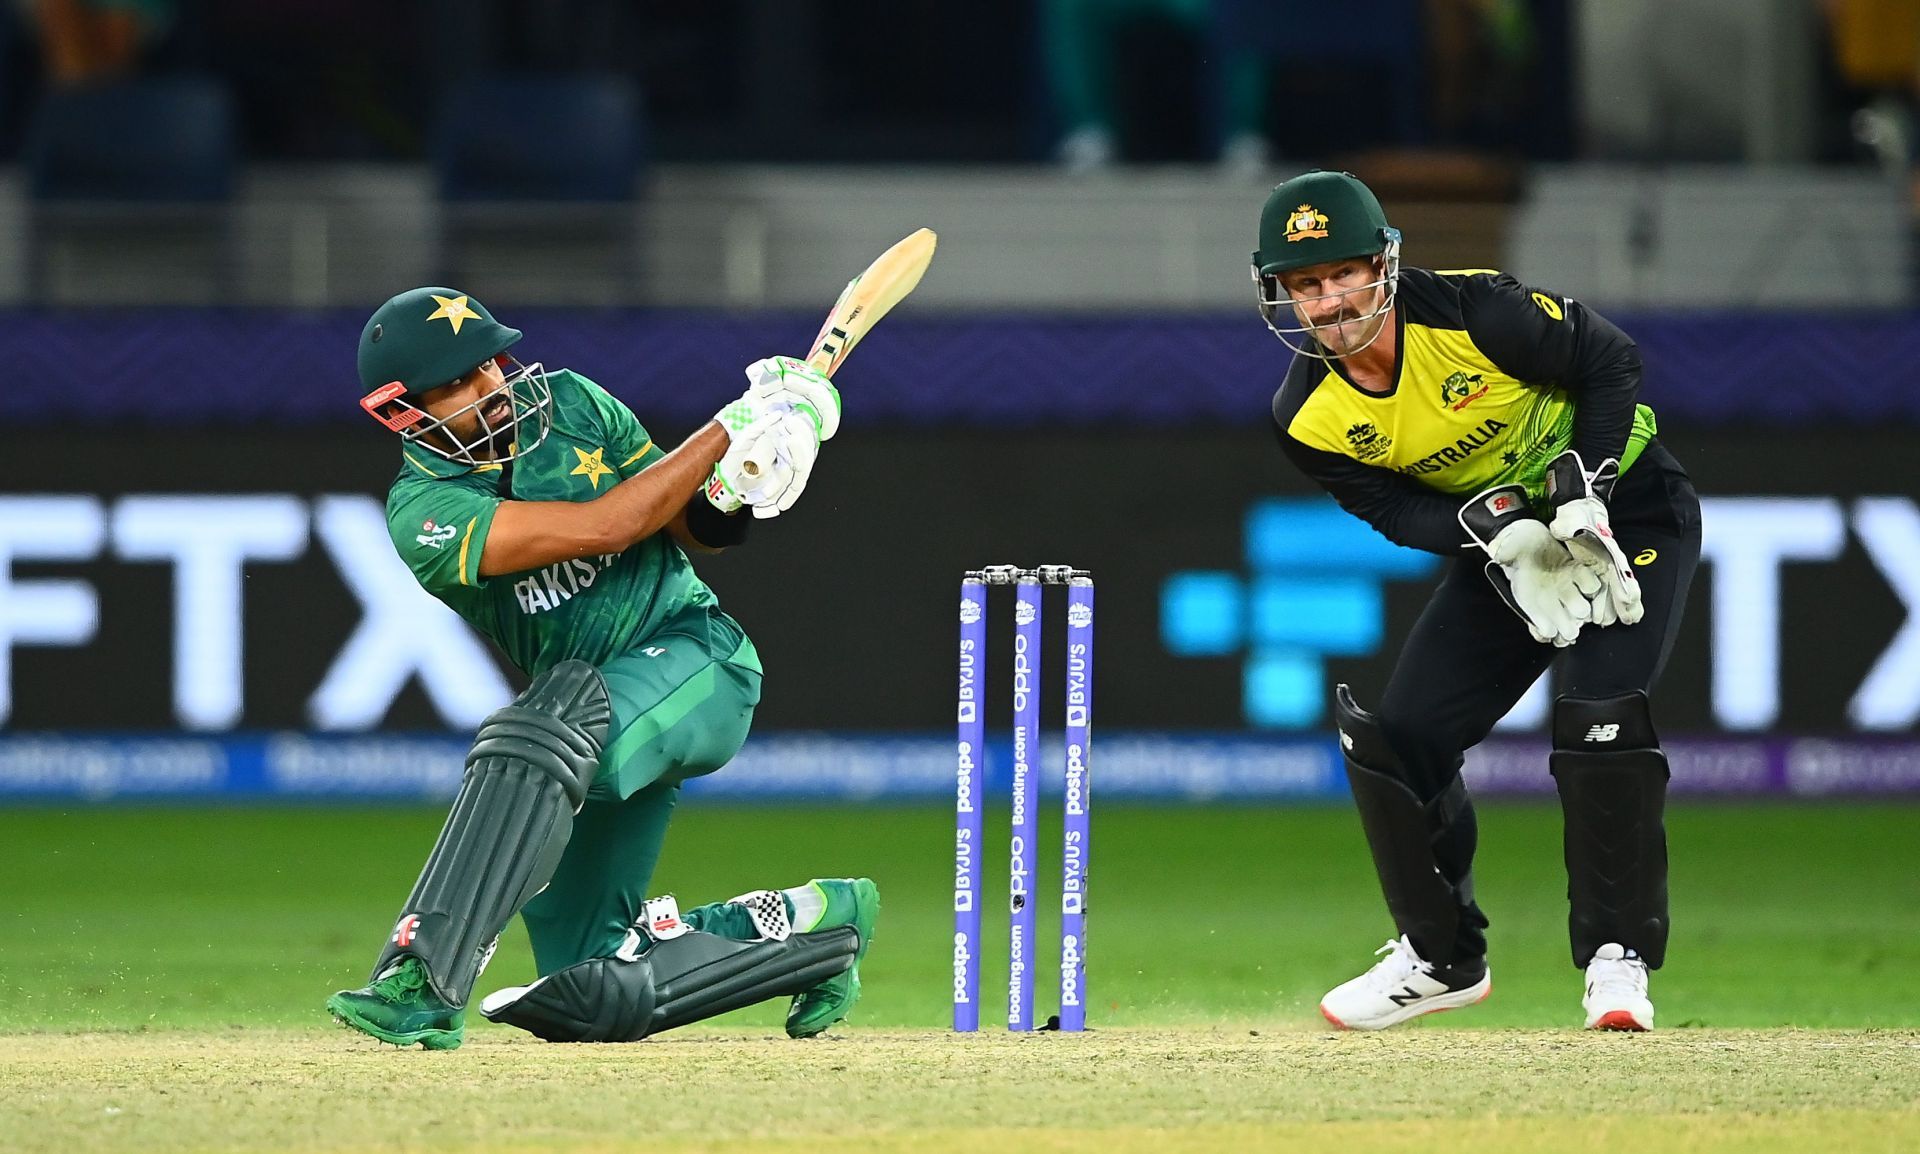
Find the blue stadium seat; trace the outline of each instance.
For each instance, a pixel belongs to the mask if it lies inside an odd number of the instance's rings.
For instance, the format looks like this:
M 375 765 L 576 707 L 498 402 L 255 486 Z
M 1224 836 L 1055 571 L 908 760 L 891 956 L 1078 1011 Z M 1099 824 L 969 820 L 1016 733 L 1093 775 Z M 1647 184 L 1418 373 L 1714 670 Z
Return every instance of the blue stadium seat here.
M 31 114 L 22 148 L 31 219 L 25 242 L 29 292 L 37 302 L 56 305 L 135 303 L 213 304 L 233 300 L 239 276 L 232 208 L 238 150 L 235 110 L 224 84 L 205 76 L 179 74 L 47 91 Z
M 1426 40 L 1421 0 L 1343 0 L 1338 5 L 1301 0 L 1214 0 L 1212 33 L 1215 60 L 1228 48 L 1257 50 L 1272 66 L 1351 65 L 1357 75 L 1382 82 L 1390 92 L 1393 134 L 1396 144 L 1423 144 L 1429 132 L 1425 114 Z M 1303 116 L 1323 117 L 1326 105 L 1300 109 Z M 1210 94 L 1216 108 L 1224 106 L 1224 92 Z M 1226 70 L 1215 69 L 1222 83 Z
M 609 74 L 557 75 L 509 74 L 466 82 L 449 93 L 438 112 L 433 151 L 441 198 L 450 202 L 619 202 L 633 199 L 644 156 L 644 124 L 640 91 L 628 77 Z
M 30 196 L 39 201 L 97 201 L 163 203 L 205 203 L 226 201 L 232 192 L 236 152 L 234 111 L 226 89 L 213 78 L 179 75 L 49 91 L 33 112 L 23 152 Z
M 440 200 L 437 271 L 442 279 L 487 298 L 508 301 L 529 296 L 569 304 L 631 303 L 640 299 L 637 189 L 646 164 L 642 96 L 632 80 L 616 74 L 514 74 L 474 79 L 455 86 L 444 96 L 433 131 L 433 161 Z

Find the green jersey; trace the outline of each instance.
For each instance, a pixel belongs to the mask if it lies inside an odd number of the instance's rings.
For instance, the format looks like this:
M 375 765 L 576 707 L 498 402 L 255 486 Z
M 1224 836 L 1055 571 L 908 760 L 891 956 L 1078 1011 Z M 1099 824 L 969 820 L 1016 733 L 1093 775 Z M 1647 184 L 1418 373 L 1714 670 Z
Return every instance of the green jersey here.
M 528 675 L 538 675 L 563 660 L 575 658 L 597 665 L 644 645 L 650 637 L 691 615 L 718 615 L 717 600 L 670 535 L 659 532 L 619 552 L 562 561 L 533 570 L 482 578 L 479 565 L 494 516 L 502 501 L 587 501 L 665 456 L 630 410 L 591 380 L 567 369 L 545 374 L 553 396 L 552 432 L 534 451 L 506 465 L 462 466 L 416 446 L 403 447 L 403 463 L 386 499 L 388 526 L 394 545 L 421 585 L 504 651 L 511 662 Z

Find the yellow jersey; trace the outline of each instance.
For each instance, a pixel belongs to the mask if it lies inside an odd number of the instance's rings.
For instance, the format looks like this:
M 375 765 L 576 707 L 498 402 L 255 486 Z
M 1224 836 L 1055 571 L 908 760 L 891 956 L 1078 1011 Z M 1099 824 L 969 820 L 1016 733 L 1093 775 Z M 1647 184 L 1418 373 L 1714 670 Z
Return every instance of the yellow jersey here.
M 1339 362 L 1297 355 L 1272 405 L 1276 431 L 1290 458 L 1353 512 L 1399 543 L 1450 554 L 1468 542 L 1454 517 L 1463 499 L 1496 485 L 1520 482 L 1536 500 L 1542 498 L 1547 463 L 1572 446 L 1591 468 L 1611 456 L 1626 470 L 1657 431 L 1652 411 L 1636 402 L 1641 373 L 1637 350 L 1624 333 L 1578 301 L 1528 287 L 1495 270 L 1435 271 L 1401 269 L 1392 319 L 1398 338 L 1392 388 L 1382 394 L 1362 390 L 1345 376 Z

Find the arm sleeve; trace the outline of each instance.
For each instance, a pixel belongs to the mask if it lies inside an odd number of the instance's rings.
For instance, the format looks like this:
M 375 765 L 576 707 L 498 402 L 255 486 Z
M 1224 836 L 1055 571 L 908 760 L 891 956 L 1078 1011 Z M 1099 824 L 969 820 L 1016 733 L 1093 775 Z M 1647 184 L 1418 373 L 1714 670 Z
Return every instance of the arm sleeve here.
M 1329 493 L 1348 512 L 1361 519 L 1394 543 L 1449 557 L 1456 556 L 1471 543 L 1456 518 L 1461 500 L 1428 488 L 1399 474 L 1301 443 L 1275 421 L 1275 432 L 1284 452 L 1299 469 Z
M 754 518 L 743 510 L 731 515 L 723 514 L 709 502 L 703 494 L 697 492 L 686 505 L 688 533 L 701 544 L 716 549 L 732 547 L 743 543 Z
M 1524 286 L 1507 274 L 1470 277 L 1462 291 L 1462 311 L 1470 338 L 1505 372 L 1528 383 L 1557 384 L 1566 390 L 1574 406 L 1573 446 L 1590 468 L 1608 457 L 1620 459 L 1628 445 L 1643 368 L 1636 345 L 1623 331 L 1593 310 L 1572 299 Z
M 395 487 L 387 508 L 390 536 L 400 556 L 424 589 L 437 595 L 462 587 L 476 587 L 484 583 L 479 572 L 487 534 L 501 499 L 483 489 L 452 481 L 438 481 Z

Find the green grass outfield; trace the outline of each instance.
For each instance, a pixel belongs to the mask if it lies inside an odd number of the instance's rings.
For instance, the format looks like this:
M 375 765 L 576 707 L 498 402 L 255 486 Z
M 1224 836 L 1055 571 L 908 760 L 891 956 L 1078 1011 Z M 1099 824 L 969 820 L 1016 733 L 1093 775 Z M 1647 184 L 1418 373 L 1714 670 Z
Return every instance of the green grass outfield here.
M 361 982 L 444 815 L 440 809 L 32 809 L 0 811 L 0 1129 L 6 1149 L 436 1149 L 437 1126 L 461 1149 L 761 1148 L 1186 1150 L 1266 1147 L 1535 1149 L 1605 1140 L 1651 1149 L 1895 1150 L 1920 1147 L 1920 806 L 1678 806 L 1670 816 L 1674 926 L 1669 961 L 1652 986 L 1662 1032 L 1644 1039 L 1579 1033 L 1579 976 L 1567 958 L 1558 812 L 1550 806 L 1483 806 L 1479 891 L 1490 914 L 1494 994 L 1484 1005 L 1374 1037 L 1331 1034 L 1314 1013 L 1320 993 L 1364 967 L 1389 930 L 1354 817 L 1346 808 L 1104 808 L 1095 816 L 1088 958 L 1093 1034 L 1083 1037 L 948 1036 L 951 821 L 940 808 L 728 808 L 689 802 L 677 818 L 656 886 L 690 904 L 816 875 L 866 873 L 880 882 L 885 905 L 855 1020 L 827 1040 L 794 1044 L 777 1035 L 778 1007 L 742 1011 L 722 1025 L 629 1047 L 552 1047 L 479 1022 L 462 1051 L 400 1053 L 327 1026 L 320 1002 L 332 989 Z M 510 931 L 481 989 L 523 981 L 532 971 L 519 930 Z M 1004 985 L 1004 918 L 992 916 L 982 988 L 987 1020 Z

